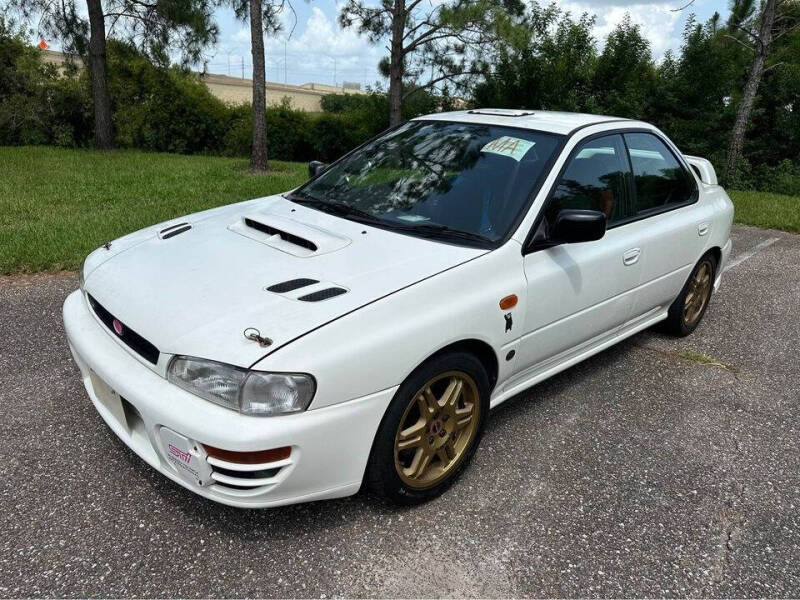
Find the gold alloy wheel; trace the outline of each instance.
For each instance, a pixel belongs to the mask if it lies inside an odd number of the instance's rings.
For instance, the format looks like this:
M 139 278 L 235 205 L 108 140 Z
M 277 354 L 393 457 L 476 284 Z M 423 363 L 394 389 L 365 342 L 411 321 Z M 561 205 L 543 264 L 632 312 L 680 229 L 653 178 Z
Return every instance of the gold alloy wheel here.
M 448 476 L 462 460 L 474 439 L 480 419 L 481 404 L 476 383 L 469 375 L 460 371 L 451 371 L 439 375 L 428 381 L 414 396 L 403 414 L 395 439 L 394 453 L 396 470 L 403 482 L 412 488 L 423 489 L 436 485 Z
M 690 281 L 688 290 L 685 298 L 683 315 L 685 324 L 691 327 L 698 321 L 707 303 L 711 293 L 713 269 L 710 260 L 704 260 Z

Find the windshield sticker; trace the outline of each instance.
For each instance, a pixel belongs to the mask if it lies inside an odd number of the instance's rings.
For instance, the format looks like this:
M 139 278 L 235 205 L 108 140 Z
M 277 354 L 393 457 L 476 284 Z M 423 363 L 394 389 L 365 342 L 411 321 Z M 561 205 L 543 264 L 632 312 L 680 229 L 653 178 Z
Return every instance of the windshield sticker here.
M 486 144 L 480 151 L 511 157 L 518 162 L 522 159 L 529 149 L 535 145 L 535 142 L 509 136 L 503 136 Z

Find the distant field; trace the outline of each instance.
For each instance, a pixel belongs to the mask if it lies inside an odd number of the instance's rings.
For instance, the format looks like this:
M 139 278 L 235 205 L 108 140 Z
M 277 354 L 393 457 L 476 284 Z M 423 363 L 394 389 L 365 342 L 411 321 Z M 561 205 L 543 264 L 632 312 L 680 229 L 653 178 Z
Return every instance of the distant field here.
M 0 147 L 0 274 L 77 268 L 88 253 L 106 241 L 146 226 L 196 211 L 292 189 L 308 178 L 306 166 L 299 163 L 271 162 L 272 173 L 261 176 L 246 174 L 247 161 L 241 159 L 120 151 L 104 153 L 80 150 L 67 150 L 45 147 Z
M 291 189 L 307 178 L 306 165 L 297 163 L 271 162 L 272 172 L 262 176 L 246 174 L 247 161 L 242 159 L 119 151 L 105 153 L 44 147 L 0 147 L 0 274 L 77 268 L 86 254 L 106 241 L 146 226 L 196 211 Z M 759 192 L 731 191 L 738 223 L 800 232 L 800 198 Z

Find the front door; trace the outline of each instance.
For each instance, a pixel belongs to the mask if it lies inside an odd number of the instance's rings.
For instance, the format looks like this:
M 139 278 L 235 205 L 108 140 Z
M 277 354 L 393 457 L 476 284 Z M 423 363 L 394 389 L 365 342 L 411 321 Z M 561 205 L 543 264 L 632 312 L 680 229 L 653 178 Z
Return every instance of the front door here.
M 553 193 L 544 206 L 543 219 L 537 226 L 545 229 L 553 223 L 558 212 L 563 209 L 584 209 L 599 210 L 607 215 L 608 229 L 604 237 L 598 241 L 562 245 L 533 251 L 524 256 L 524 268 L 527 281 L 527 309 L 517 365 L 526 374 L 546 367 L 583 345 L 588 345 L 616 330 L 630 318 L 635 290 L 640 281 L 640 267 L 641 241 L 632 228 L 623 224 L 632 211 L 628 184 L 630 172 L 622 136 L 614 134 L 592 138 L 578 146 L 571 156 Z

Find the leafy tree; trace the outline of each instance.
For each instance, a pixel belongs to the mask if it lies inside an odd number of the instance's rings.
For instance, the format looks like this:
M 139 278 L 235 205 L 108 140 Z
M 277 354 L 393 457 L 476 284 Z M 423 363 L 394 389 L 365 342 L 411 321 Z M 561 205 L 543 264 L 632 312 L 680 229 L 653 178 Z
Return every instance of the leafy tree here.
M 402 121 L 403 102 L 414 94 L 444 82 L 457 83 L 463 76 L 476 73 L 476 60 L 482 49 L 508 33 L 512 16 L 522 14 L 521 0 L 445 0 L 435 3 L 424 3 L 420 0 L 380 0 L 377 6 L 367 5 L 364 0 L 348 0 L 340 12 L 339 20 L 342 27 L 355 27 L 374 44 L 389 38 L 389 56 L 382 61 L 380 67 L 389 80 L 389 121 L 392 126 Z
M 520 19 L 515 35 L 503 41 L 481 66 L 483 77 L 473 88 L 473 103 L 477 105 L 576 111 L 592 110 L 595 106 L 592 87 L 592 81 L 597 54 L 596 43 L 592 33 L 595 18 L 585 14 L 576 19 L 568 13 L 564 13 L 553 4 L 544 7 L 534 2 Z
M 731 133 L 728 149 L 725 177 L 727 181 L 733 181 L 741 156 L 745 133 L 763 74 L 766 60 L 773 35 L 772 31 L 777 4 L 781 0 L 766 0 L 763 7 L 763 13 L 758 19 L 754 17 L 755 11 L 754 0 L 732 0 L 731 13 L 727 25 L 738 36 L 728 34 L 730 39 L 753 51 L 754 59 L 740 100 L 735 123 Z M 756 33 L 753 26 L 758 24 L 756 20 L 761 21 Z
M 648 119 L 666 131 L 688 152 L 708 157 L 718 163 L 724 159 L 723 153 L 733 116 L 730 98 L 745 67 L 741 49 L 736 44 L 730 44 L 723 34 L 724 28 L 720 26 L 719 15 L 715 15 L 705 24 L 699 24 L 691 14 L 683 32 L 683 43 L 678 56 L 674 57 L 670 51 L 658 67 L 654 91 L 646 114 Z
M 0 15 L 0 145 L 37 144 L 53 144 L 61 146 L 72 146 L 84 144 L 90 118 L 87 94 L 76 77 L 60 77 L 57 67 L 43 62 L 41 50 L 30 47 L 26 39 L 27 32 L 6 21 Z
M 29 22 L 36 20 L 39 36 L 60 39 L 65 51 L 85 56 L 88 50 L 88 63 L 91 80 L 95 135 L 95 146 L 100 149 L 113 148 L 114 140 L 107 72 L 107 36 L 127 40 L 135 44 L 152 59 L 161 64 L 168 64 L 170 51 L 180 47 L 185 62 L 196 61 L 204 47 L 216 40 L 217 29 L 212 18 L 214 0 L 86 0 L 88 20 L 81 15 L 76 0 L 5 0 L 5 11 L 17 13 Z
M 796 27 L 800 20 L 800 2 L 782 4 L 780 24 L 787 33 L 776 37 L 772 44 L 770 62 L 773 67 L 765 70 L 752 116 L 744 154 L 752 164 L 762 164 L 774 166 L 788 159 L 795 162 L 800 172 L 800 28 Z
M 605 46 L 596 63 L 594 75 L 595 93 L 604 112 L 618 116 L 637 118 L 643 118 L 655 84 L 656 73 L 650 52 L 649 42 L 642 34 L 638 25 L 632 23 L 629 15 L 625 15 L 623 21 L 612 30 L 607 39 Z

